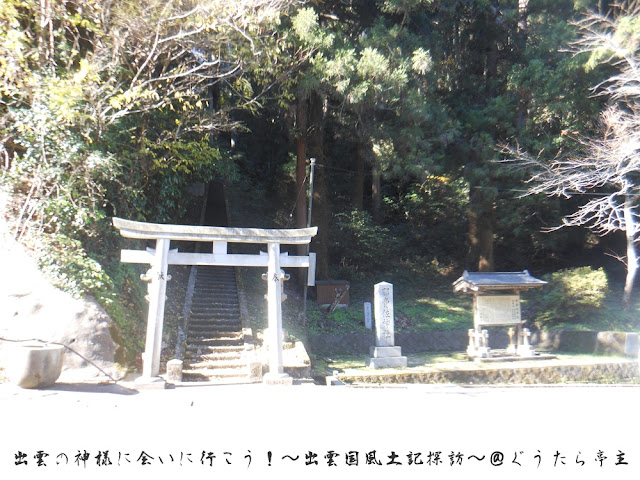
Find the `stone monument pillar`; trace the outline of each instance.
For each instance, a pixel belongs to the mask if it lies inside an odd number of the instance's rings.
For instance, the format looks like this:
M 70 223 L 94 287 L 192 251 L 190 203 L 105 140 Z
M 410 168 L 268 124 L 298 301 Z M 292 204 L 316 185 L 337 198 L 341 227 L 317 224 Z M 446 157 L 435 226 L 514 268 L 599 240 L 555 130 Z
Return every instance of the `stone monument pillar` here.
M 371 330 L 373 328 L 372 315 L 372 306 L 370 302 L 364 302 L 364 311 L 365 327 Z
M 398 368 L 407 366 L 407 357 L 401 355 L 401 347 L 394 345 L 394 318 L 393 295 L 393 285 L 386 282 L 382 282 L 374 286 L 374 308 L 376 344 L 370 348 L 370 357 L 367 362 L 368 368 Z

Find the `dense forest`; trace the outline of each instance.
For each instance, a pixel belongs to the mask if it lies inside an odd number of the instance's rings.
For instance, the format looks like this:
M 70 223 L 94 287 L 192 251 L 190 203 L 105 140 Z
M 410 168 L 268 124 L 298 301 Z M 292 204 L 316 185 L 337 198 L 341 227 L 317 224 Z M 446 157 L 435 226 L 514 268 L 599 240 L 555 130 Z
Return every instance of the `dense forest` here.
M 115 318 L 129 316 L 132 304 L 142 309 L 139 281 L 118 261 L 119 237 L 111 225 L 111 216 L 162 223 L 187 223 L 191 197 L 185 193 L 192 183 L 220 180 L 242 192 L 248 218 L 259 218 L 263 226 L 290 228 L 306 225 L 310 158 L 316 159 L 312 224 L 320 227 L 311 247 L 318 252 L 318 278 L 355 278 L 395 269 L 410 269 L 435 275 L 477 271 L 530 269 L 542 273 L 577 266 L 605 264 L 624 287 L 629 302 L 637 264 L 640 134 L 640 16 L 634 3 L 599 0 L 143 0 L 4 0 L 0 5 L 0 173 L 11 196 L 11 224 L 16 238 L 39 252 L 42 266 L 68 291 L 95 296 Z

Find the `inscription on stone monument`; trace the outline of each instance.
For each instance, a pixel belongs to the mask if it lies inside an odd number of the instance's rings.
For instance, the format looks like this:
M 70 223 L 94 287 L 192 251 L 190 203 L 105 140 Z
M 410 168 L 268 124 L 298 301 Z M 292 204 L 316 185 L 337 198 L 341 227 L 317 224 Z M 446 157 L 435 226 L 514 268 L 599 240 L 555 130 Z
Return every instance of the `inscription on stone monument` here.
M 375 321 L 376 331 L 376 346 L 385 347 L 394 345 L 394 322 L 393 299 L 393 285 L 386 282 L 382 282 L 374 286 Z
M 370 348 L 370 357 L 367 362 L 368 368 L 402 368 L 407 366 L 407 357 L 401 355 L 401 346 L 394 346 L 394 319 L 393 296 L 393 285 L 385 281 L 374 286 L 374 307 L 376 344 Z

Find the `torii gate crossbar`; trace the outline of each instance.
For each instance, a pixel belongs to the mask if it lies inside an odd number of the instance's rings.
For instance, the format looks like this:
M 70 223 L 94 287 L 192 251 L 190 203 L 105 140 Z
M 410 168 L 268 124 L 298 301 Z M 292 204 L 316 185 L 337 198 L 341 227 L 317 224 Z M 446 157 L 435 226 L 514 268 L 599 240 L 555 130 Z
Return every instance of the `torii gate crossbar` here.
M 262 229 L 159 224 L 132 221 L 114 217 L 113 224 L 120 232 L 123 237 L 157 241 L 155 250 L 121 250 L 121 262 L 147 264 L 151 266 L 147 276 L 150 280 L 147 330 L 141 383 L 151 383 L 159 379 L 159 371 L 168 265 L 250 266 L 267 268 L 267 287 L 269 339 L 269 371 L 264 380 L 275 383 L 288 377 L 283 371 L 282 346 L 282 276 L 281 267 L 308 268 L 307 284 L 312 287 L 315 283 L 315 254 L 310 252 L 308 256 L 292 256 L 280 252 L 280 244 L 308 244 L 317 233 L 317 227 L 301 229 Z M 211 253 L 188 253 L 170 249 L 171 240 L 209 242 L 213 244 Z M 228 254 L 228 243 L 267 244 L 267 255 Z

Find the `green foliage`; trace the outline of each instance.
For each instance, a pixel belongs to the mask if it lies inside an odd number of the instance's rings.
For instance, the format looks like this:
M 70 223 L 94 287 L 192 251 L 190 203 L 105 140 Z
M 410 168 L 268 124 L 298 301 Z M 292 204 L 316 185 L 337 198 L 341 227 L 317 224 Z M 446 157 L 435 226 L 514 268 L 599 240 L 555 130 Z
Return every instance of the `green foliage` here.
M 360 268 L 369 271 L 381 268 L 391 262 L 390 254 L 395 251 L 397 240 L 386 227 L 375 224 L 367 212 L 355 210 L 350 212 L 342 212 L 335 215 L 334 220 L 336 234 L 332 248 L 340 254 L 340 265 L 356 273 Z
M 292 19 L 292 31 L 302 43 L 315 48 L 329 48 L 332 44 L 334 39 L 332 35 L 323 30 L 318 21 L 318 13 L 311 8 L 305 7 L 300 9 Z
M 96 259 L 91 257 L 79 241 L 61 234 L 51 234 L 39 237 L 43 242 L 38 253 L 40 267 L 52 284 L 78 298 L 89 296 L 95 298 L 113 320 L 117 327 L 110 332 L 120 346 L 115 360 L 126 366 L 132 363 L 136 353 L 143 347 L 145 322 L 142 314 L 147 307 L 143 299 L 144 292 L 137 274 L 132 267 L 119 264 L 110 265 L 103 260 L 102 264 Z M 104 268 L 103 264 L 108 265 L 110 271 Z
M 8 115 L 12 122 L 4 129 L 4 133 L 11 136 L 17 149 L 8 178 L 16 191 L 25 193 L 23 214 L 18 219 L 22 224 L 18 226 L 22 236 L 30 226 L 36 226 L 42 231 L 51 233 L 57 232 L 70 236 L 80 233 L 88 237 L 94 236 L 96 224 L 104 219 L 104 207 L 108 206 L 107 186 L 116 184 L 122 172 L 113 155 L 100 150 L 89 144 L 69 125 L 59 122 L 56 108 L 49 103 L 50 97 L 43 94 L 41 100 L 30 108 L 9 108 Z
M 336 308 L 333 313 L 327 314 L 326 309 L 319 306 L 313 303 L 308 303 L 307 316 L 307 329 L 309 333 L 317 333 L 340 334 L 369 332 L 364 325 L 364 318 L 362 310 L 359 306 L 353 306 Z
M 89 293 L 101 295 L 102 291 L 106 305 L 113 302 L 113 283 L 100 264 L 94 259 L 88 256 L 79 240 L 73 239 L 61 234 L 54 234 L 41 237 L 46 241 L 42 246 L 43 254 L 39 257 L 42 270 L 52 279 L 54 285 L 78 297 Z M 111 295 L 106 294 L 111 291 Z
M 527 308 L 535 322 L 540 325 L 551 326 L 561 324 L 569 325 L 573 323 L 587 323 L 599 315 L 605 299 L 609 292 L 607 276 L 602 268 L 596 269 L 589 267 L 576 268 L 561 270 L 542 277 L 548 283 L 541 291 L 532 293 Z

